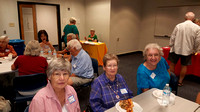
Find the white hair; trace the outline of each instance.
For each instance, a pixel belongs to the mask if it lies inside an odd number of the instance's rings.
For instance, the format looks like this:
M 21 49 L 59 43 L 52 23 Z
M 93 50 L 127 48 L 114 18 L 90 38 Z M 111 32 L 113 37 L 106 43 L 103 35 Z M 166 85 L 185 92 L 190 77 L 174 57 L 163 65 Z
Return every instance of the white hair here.
M 9 43 L 9 39 L 8 36 L 4 35 L 3 34 L 0 38 L 0 40 L 3 40 L 7 43 Z
M 35 40 L 31 40 L 31 42 L 30 40 L 26 46 L 24 53 L 24 55 L 37 56 L 39 56 L 41 48 L 39 42 Z
M 71 39 L 76 39 L 76 35 L 72 33 L 70 33 L 66 36 L 69 37 L 73 38 Z
M 48 77 L 49 78 L 55 71 L 59 70 L 63 71 L 67 71 L 70 76 L 71 72 L 71 63 L 69 61 L 62 58 L 54 58 L 49 62 L 48 67 L 46 72 Z
M 185 19 L 188 20 L 192 20 L 192 22 L 195 18 L 195 14 L 192 12 L 187 12 L 185 15 Z
M 160 56 L 163 56 L 164 55 L 163 50 L 157 43 L 150 43 L 146 45 L 144 50 L 143 53 L 144 59 L 148 58 L 147 57 L 147 51 L 150 49 L 157 49 L 159 52 Z
M 82 48 L 82 47 L 80 43 L 77 39 L 74 39 L 70 40 L 67 44 L 67 48 L 72 47 L 70 48 L 75 48 L 77 50 L 81 50 Z
M 76 18 L 74 17 L 72 17 L 69 19 L 70 23 L 75 23 L 76 22 Z

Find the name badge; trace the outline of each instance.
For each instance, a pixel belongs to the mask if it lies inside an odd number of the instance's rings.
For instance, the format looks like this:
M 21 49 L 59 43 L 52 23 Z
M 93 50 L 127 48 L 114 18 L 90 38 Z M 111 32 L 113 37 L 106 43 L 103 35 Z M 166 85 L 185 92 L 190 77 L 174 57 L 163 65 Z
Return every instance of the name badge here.
M 74 63 L 73 67 L 76 68 L 76 65 Z
M 125 94 L 129 92 L 125 89 L 127 88 L 122 88 L 124 89 L 120 89 L 121 94 Z
M 156 75 L 154 72 L 149 76 L 153 79 L 154 79 Z
M 73 95 L 69 97 L 68 96 L 68 100 L 70 104 L 71 104 L 76 101 Z

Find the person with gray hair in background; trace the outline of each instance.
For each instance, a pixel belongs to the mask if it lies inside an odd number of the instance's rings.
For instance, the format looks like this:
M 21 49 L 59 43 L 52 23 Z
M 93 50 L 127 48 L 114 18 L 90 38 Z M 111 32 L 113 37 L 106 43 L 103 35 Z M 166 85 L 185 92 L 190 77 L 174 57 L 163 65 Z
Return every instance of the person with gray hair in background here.
M 30 40 L 26 46 L 24 53 L 24 55 L 22 55 L 18 56 L 14 63 L 11 65 L 11 69 L 14 70 L 18 69 L 19 75 L 27 75 L 31 74 L 42 73 L 46 74 L 46 71 L 48 64 L 45 58 L 40 56 L 39 57 L 41 48 L 39 42 L 35 40 L 32 40 L 31 42 Z
M 14 49 L 13 46 L 12 46 L 8 44 L 9 42 L 8 36 L 3 35 L 3 36 L 0 37 L 0 57 L 5 57 L 9 55 L 10 53 L 12 55 L 12 59 L 13 58 L 17 57 L 17 54 Z
M 63 39 L 65 43 L 66 46 L 67 44 L 67 36 L 70 32 L 71 33 L 75 34 L 77 39 L 79 40 L 79 32 L 76 25 L 76 18 L 72 17 L 69 19 L 70 23 L 65 26 L 63 30 L 63 33 L 64 37 L 63 38 L 65 39 Z
M 64 56 L 62 57 L 64 58 L 68 58 L 66 59 L 71 60 L 70 52 L 67 50 L 67 46 L 65 49 L 61 51 L 57 51 L 58 57 Z M 67 36 L 67 44 L 70 40 L 75 39 L 76 39 L 76 35 L 72 33 L 69 33 Z M 62 55 L 59 55 L 60 54 Z
M 62 58 L 53 58 L 49 63 L 47 70 L 48 82 L 48 83 L 45 87 L 38 91 L 31 102 L 29 110 L 29 112 L 81 112 L 78 99 L 77 94 L 73 87 L 67 84 L 69 78 L 71 73 L 71 66 L 70 62 Z
M 179 59 L 180 57 L 181 61 L 181 68 L 179 80 L 179 86 L 183 86 L 183 80 L 187 72 L 187 65 L 191 65 L 191 57 L 193 53 L 198 52 L 200 52 L 197 50 L 200 50 L 200 28 L 197 24 L 193 23 L 193 22 L 195 18 L 195 14 L 192 12 L 187 12 L 185 15 L 185 21 L 176 25 L 171 35 L 170 41 L 169 44 L 170 48 L 170 52 L 168 58 L 171 62 L 170 64 L 170 68 L 171 72 L 174 72 L 175 70 L 175 66 Z
M 83 50 L 81 45 L 79 41 L 77 39 L 73 39 L 68 42 L 67 48 L 68 50 L 71 54 L 71 58 L 72 70 L 71 69 L 72 74 L 69 79 L 68 82 L 69 85 L 73 85 L 74 87 L 82 85 L 91 81 L 94 76 L 94 70 L 93 72 L 92 62 L 90 56 Z

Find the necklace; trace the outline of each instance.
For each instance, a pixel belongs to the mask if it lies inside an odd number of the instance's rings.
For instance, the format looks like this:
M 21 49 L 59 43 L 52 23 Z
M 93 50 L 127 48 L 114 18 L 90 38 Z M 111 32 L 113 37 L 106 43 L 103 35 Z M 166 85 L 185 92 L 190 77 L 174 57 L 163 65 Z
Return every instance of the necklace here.
M 116 91 L 112 89 L 111 85 L 109 84 L 108 83 L 109 88 L 114 92 L 116 96 L 115 96 L 118 100 L 120 97 L 118 94 L 118 83 L 117 86 L 117 90 Z

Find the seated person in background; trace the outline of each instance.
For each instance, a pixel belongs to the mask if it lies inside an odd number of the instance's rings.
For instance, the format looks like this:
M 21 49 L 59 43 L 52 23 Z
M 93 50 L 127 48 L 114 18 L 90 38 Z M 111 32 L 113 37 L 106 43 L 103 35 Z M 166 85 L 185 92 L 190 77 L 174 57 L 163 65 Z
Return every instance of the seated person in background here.
M 200 104 L 200 91 L 197 95 L 196 99 L 196 103 Z
M 200 19 L 197 19 L 197 17 L 194 21 L 194 23 L 200 26 Z
M 169 85 L 170 78 L 170 74 L 169 76 L 170 71 L 169 67 L 166 61 L 162 56 L 163 56 L 163 52 L 161 47 L 157 44 L 153 43 L 149 43 L 151 44 L 146 45 L 145 50 L 144 48 L 143 54 L 145 61 L 145 62 L 140 65 L 137 71 L 137 86 L 138 90 L 137 93 L 139 94 L 148 90 L 152 88 L 154 88 L 163 89 L 168 82 Z
M 133 93 L 128 87 L 125 81 L 121 75 L 117 73 L 119 61 L 117 56 L 113 54 L 106 54 L 103 59 L 103 69 L 105 72 L 94 80 L 94 82 L 92 83 L 90 95 L 90 99 L 89 99 L 91 107 L 94 112 L 103 112 L 108 109 L 114 106 L 115 106 L 115 104 L 121 100 L 126 100 L 133 97 Z
M 67 48 L 71 55 L 71 60 L 72 58 L 71 62 L 72 68 L 71 72 L 72 74 L 69 79 L 68 82 L 69 85 L 73 85 L 74 87 L 82 85 L 91 81 L 92 81 L 93 77 L 94 77 L 94 73 L 92 65 L 92 62 L 90 56 L 83 50 L 81 45 L 79 41 L 76 39 L 72 39 L 74 40 L 70 40 L 67 44 Z
M 38 33 L 38 40 L 40 44 L 40 45 L 42 48 L 44 52 L 44 53 L 48 53 L 48 52 L 50 49 L 53 53 L 54 49 L 55 49 L 49 41 L 47 32 L 44 30 L 40 30 Z
M 66 84 L 70 76 L 71 66 L 70 62 L 65 60 L 62 58 L 54 58 L 54 59 L 50 61 L 49 66 L 48 64 L 47 75 L 49 80 L 47 86 L 38 91 L 31 102 L 29 109 L 29 112 L 81 112 L 78 99 L 76 92 L 72 86 Z
M 69 33 L 67 36 L 67 44 L 70 40 L 75 39 L 76 39 L 76 35 L 72 33 Z M 56 52 L 59 54 L 63 54 L 63 55 L 67 53 L 68 56 L 70 54 L 68 50 L 67 51 L 67 46 L 64 50 Z
M 31 42 L 30 40 L 26 46 L 24 53 L 24 55 L 22 55 L 18 56 L 14 63 L 11 65 L 11 69 L 14 70 L 18 69 L 19 75 L 26 75 L 40 73 L 45 73 L 46 75 L 46 71 L 48 64 L 45 58 L 40 56 L 39 56 L 41 48 L 39 42 L 35 40 L 32 40 Z
M 89 41 L 96 42 L 98 41 L 97 36 L 95 33 L 95 30 L 93 29 L 90 30 L 90 34 L 87 39 L 85 36 L 85 40 Z
M 13 59 L 14 58 L 17 57 L 17 54 L 14 49 L 13 46 L 12 46 L 8 44 L 9 42 L 9 40 L 7 36 L 1 36 L 0 39 L 0 57 L 4 57 L 10 55 L 8 54 L 12 54 Z

